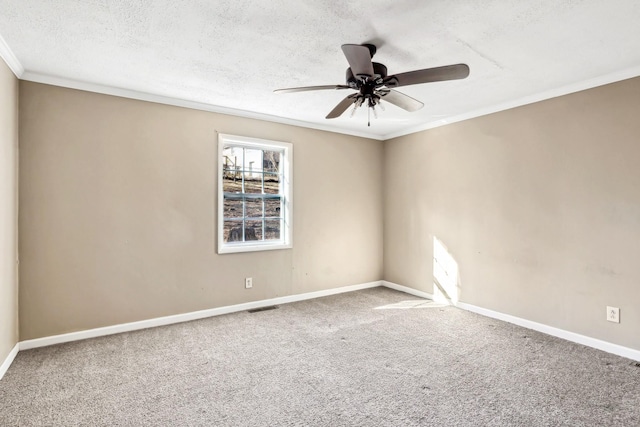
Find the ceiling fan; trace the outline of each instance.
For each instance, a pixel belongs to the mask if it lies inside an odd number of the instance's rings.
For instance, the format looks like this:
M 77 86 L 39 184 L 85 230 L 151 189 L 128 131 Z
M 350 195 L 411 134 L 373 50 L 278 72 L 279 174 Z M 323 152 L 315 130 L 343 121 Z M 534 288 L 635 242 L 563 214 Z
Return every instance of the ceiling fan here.
M 325 118 L 329 119 L 336 118 L 342 115 L 353 104 L 352 117 L 358 107 L 365 105 L 368 109 L 368 113 L 372 112 L 377 117 L 375 107 L 379 106 L 384 109 L 381 99 L 410 112 L 418 110 L 425 105 L 421 102 L 392 88 L 403 86 L 448 80 L 465 79 L 469 74 L 469 67 L 465 64 L 458 64 L 418 70 L 387 76 L 387 66 L 371 61 L 377 50 L 374 44 L 344 44 L 341 48 L 349 64 L 346 73 L 346 85 L 326 85 L 279 89 L 273 92 L 280 93 L 287 93 L 320 90 L 333 90 L 352 89 L 358 91 L 345 97 Z

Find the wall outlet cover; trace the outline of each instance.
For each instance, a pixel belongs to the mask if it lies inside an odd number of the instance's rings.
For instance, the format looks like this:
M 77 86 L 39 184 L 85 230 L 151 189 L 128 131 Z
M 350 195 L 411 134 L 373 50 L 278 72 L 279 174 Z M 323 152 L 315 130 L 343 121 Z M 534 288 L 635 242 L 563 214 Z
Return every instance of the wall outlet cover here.
M 607 309 L 606 319 L 611 322 L 620 323 L 620 308 L 616 307 L 607 306 L 606 311 Z

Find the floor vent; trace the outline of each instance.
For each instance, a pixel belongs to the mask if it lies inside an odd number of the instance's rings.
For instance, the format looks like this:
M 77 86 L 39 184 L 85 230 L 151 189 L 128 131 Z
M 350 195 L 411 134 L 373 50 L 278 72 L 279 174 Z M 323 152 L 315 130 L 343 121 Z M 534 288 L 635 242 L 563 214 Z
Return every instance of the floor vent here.
M 278 308 L 278 306 L 268 306 L 264 307 L 258 308 L 248 310 L 249 313 L 253 313 L 265 311 L 269 310 L 273 310 Z

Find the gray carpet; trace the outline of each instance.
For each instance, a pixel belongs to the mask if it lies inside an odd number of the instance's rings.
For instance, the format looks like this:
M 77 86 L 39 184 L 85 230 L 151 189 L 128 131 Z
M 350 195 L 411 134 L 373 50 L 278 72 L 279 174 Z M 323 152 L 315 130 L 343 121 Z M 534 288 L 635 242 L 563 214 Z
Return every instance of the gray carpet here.
M 244 312 L 181 324 L 20 352 L 0 384 L 0 426 L 351 426 L 640 426 L 640 368 L 632 361 L 458 309 L 420 302 L 414 308 L 397 308 L 417 298 L 381 287 L 281 306 L 276 310 L 251 313 Z

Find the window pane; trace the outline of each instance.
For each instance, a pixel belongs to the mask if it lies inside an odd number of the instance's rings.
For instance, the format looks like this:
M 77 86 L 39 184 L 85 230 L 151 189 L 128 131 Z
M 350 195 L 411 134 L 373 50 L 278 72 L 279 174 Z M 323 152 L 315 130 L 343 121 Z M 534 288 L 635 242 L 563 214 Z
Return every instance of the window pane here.
M 263 218 L 263 212 L 262 199 L 260 198 L 258 199 L 246 199 L 245 205 L 246 209 L 245 216 L 249 218 Z
M 280 176 L 276 174 L 269 173 L 265 173 L 264 176 L 264 189 L 266 194 L 280 194 Z
M 223 212 L 224 218 L 242 218 L 243 216 L 242 199 L 224 199 Z
M 263 162 L 262 155 L 262 150 L 246 148 L 245 150 L 244 167 L 244 171 L 249 172 L 262 172 L 262 166 Z
M 280 169 L 280 152 L 274 151 L 264 151 L 263 158 L 263 167 L 265 171 L 270 172 L 279 173 Z
M 240 147 L 225 147 L 223 150 L 223 169 L 225 172 L 230 171 L 241 170 L 243 165 L 243 154 L 244 150 Z
M 282 199 L 279 198 L 275 199 L 266 199 L 265 202 L 265 216 L 268 217 L 280 217 L 281 209 L 281 200 Z
M 242 221 L 224 221 L 224 242 L 242 242 L 242 236 L 243 232 L 242 227 Z
M 262 220 L 257 221 L 251 220 L 245 221 L 245 241 L 249 241 L 262 240 Z
M 262 194 L 262 174 L 255 174 L 245 173 L 245 193 L 258 194 Z
M 225 172 L 223 179 L 223 192 L 230 193 L 240 193 L 242 190 L 242 182 L 241 178 L 240 173 L 232 172 Z
M 280 239 L 281 220 L 265 220 L 265 240 L 276 240 Z

